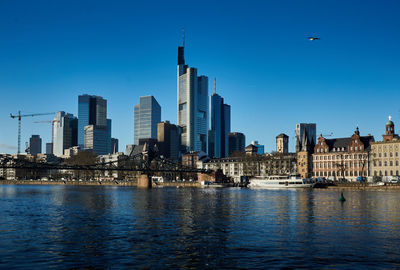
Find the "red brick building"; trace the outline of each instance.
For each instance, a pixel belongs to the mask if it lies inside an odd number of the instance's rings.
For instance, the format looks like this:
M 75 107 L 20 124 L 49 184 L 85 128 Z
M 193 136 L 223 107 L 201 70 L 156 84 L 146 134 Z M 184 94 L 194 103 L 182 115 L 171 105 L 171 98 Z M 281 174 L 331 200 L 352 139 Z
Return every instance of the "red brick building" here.
M 321 135 L 318 139 L 318 141 L 314 148 L 314 152 L 312 156 L 313 168 L 313 177 L 323 177 L 331 179 L 338 179 L 345 178 L 354 182 L 358 176 L 368 176 L 369 168 L 369 151 L 371 146 L 371 142 L 374 142 L 374 137 L 369 135 L 367 136 L 360 136 L 358 127 L 351 137 L 346 138 L 326 139 Z

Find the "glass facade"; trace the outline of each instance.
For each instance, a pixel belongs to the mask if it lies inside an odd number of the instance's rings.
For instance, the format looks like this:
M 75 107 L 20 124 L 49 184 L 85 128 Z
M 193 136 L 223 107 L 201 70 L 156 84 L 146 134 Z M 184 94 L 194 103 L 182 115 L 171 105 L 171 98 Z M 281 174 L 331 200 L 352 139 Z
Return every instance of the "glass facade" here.
M 107 116 L 107 100 L 106 100 L 99 96 L 87 95 L 82 95 L 78 97 L 78 145 L 82 147 L 87 150 L 92 149 L 98 154 L 106 154 L 111 152 L 111 121 L 112 120 L 108 121 Z M 93 126 L 93 133 L 94 135 L 88 138 L 85 138 L 86 130 L 85 132 L 87 126 Z M 95 145 L 92 147 L 96 147 L 96 145 L 102 145 L 104 141 L 105 145 L 105 151 L 102 147 L 97 147 L 97 151 L 89 145 Z M 91 132 L 86 133 L 91 135 Z
M 208 153 L 210 157 L 220 158 L 227 157 L 229 153 L 229 144 L 228 135 L 230 132 L 230 105 L 224 104 L 224 99 L 219 95 L 214 93 L 209 99 L 209 128 L 210 126 L 209 136 Z
M 60 156 L 64 155 L 64 150 L 73 146 L 77 146 L 77 137 L 78 123 L 78 119 L 71 114 L 67 114 L 61 110 L 53 120 L 53 155 Z
M 296 152 L 302 151 L 303 147 L 302 143 L 303 141 L 303 136 L 305 132 L 306 136 L 306 137 L 308 145 L 311 146 L 315 145 L 316 141 L 316 124 L 314 123 L 300 123 L 296 125 Z
M 182 127 L 181 142 L 187 151 L 202 151 L 207 152 L 208 144 L 208 112 L 208 77 L 204 76 L 197 76 L 197 69 L 188 67 L 185 63 L 184 58 L 184 48 L 179 46 L 178 51 L 177 82 L 177 111 L 178 109 L 177 118 L 178 126 Z
M 144 96 L 140 98 L 139 104 L 134 107 L 134 144 L 137 145 L 139 144 L 139 139 L 145 139 L 150 138 L 157 139 L 157 125 L 161 120 L 161 107 L 153 96 Z

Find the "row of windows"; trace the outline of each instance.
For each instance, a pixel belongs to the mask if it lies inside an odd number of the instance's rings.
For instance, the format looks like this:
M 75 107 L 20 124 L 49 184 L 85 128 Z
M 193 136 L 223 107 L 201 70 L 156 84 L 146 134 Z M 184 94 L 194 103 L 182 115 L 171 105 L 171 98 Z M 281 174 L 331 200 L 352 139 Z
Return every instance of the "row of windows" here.
M 343 158 L 344 156 L 344 159 L 351 159 L 351 158 L 355 159 L 359 158 L 357 159 L 367 158 L 367 156 L 365 153 L 364 155 L 360 154 L 350 154 L 348 155 L 338 155 L 318 156 L 314 156 L 314 160 L 339 160 Z
M 384 151 L 388 149 L 391 150 L 394 148 L 392 146 L 382 146 L 384 147 L 380 146 L 372 146 L 373 150 L 377 150 L 382 151 L 382 150 Z M 396 150 L 398 149 L 398 145 L 396 145 L 395 144 L 394 149 Z
M 363 163 L 361 162 L 347 162 L 342 164 L 326 163 L 315 163 L 315 168 L 341 168 L 343 165 L 345 168 L 354 167 L 363 167 Z M 364 167 L 366 164 L 367 163 L 364 163 Z
M 357 172 L 349 171 L 351 172 L 345 171 L 343 176 L 341 171 L 336 172 L 334 171 L 332 172 L 313 172 L 313 175 L 317 177 L 327 177 L 334 176 L 332 177 L 338 176 L 336 177 L 345 176 L 360 176 L 361 172 Z
M 376 162 L 378 161 L 374 161 L 373 164 L 375 166 L 382 166 L 383 163 L 385 167 L 386 166 L 393 166 L 394 163 L 396 165 L 394 166 L 399 166 L 399 162 L 397 159 L 395 162 L 391 161 L 387 162 L 388 161 L 384 161 L 382 164 L 382 161 Z
M 389 156 L 392 157 L 393 157 L 394 154 L 395 157 L 398 157 L 398 152 L 396 152 L 393 154 L 393 152 L 389 152 Z M 383 154 L 383 157 L 387 157 L 388 155 L 387 151 L 386 153 L 385 151 Z M 382 157 L 382 153 L 378 153 L 378 157 Z M 374 155 L 372 156 L 377 157 L 377 154 L 375 153 L 372 154 Z
M 390 172 L 386 171 L 382 172 L 383 171 L 374 171 L 374 176 L 383 176 L 384 173 L 384 176 L 399 176 L 399 172 L 397 169 L 394 175 L 392 169 Z

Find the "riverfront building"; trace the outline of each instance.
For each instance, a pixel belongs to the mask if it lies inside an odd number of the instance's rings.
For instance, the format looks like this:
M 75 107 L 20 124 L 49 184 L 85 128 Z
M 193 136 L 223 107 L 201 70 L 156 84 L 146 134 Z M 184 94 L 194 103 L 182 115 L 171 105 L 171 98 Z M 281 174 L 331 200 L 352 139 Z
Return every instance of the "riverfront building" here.
M 161 120 L 161 107 L 153 96 L 143 96 L 139 98 L 139 103 L 134 108 L 134 144 L 139 146 L 139 139 L 145 139 L 150 138 L 157 139 L 157 125 Z
M 197 76 L 197 68 L 188 67 L 185 63 L 184 54 L 184 46 L 178 46 L 178 53 L 177 78 L 177 119 L 178 125 L 182 127 L 181 141 L 187 151 L 202 151 L 207 153 L 208 143 L 207 139 L 208 127 L 208 77 L 204 76 Z
M 371 143 L 374 142 L 374 137 L 370 135 L 366 136 L 360 136 L 358 126 L 352 137 L 332 139 L 326 139 L 321 135 L 318 139 L 318 141 L 314 148 L 314 154 L 312 155 L 313 163 L 313 177 L 324 177 L 332 179 L 340 179 L 345 178 L 354 181 L 360 176 L 369 176 L 369 151 L 371 147 Z
M 372 176 L 377 177 L 400 176 L 400 154 L 399 156 L 400 148 L 400 140 L 399 136 L 395 132 L 395 126 L 390 117 L 388 122 L 387 122 L 385 127 L 386 131 L 384 135 L 382 135 L 383 139 L 382 141 L 375 142 L 371 143 L 370 163 L 371 167 L 370 172 Z
M 229 154 L 229 144 L 228 135 L 230 132 L 230 127 L 231 121 L 230 114 L 231 110 L 230 105 L 224 103 L 224 99 L 220 96 L 214 92 L 214 94 L 209 97 L 209 127 L 210 129 L 208 135 L 208 156 L 216 158 L 227 157 Z
M 232 153 L 237 152 L 244 152 L 245 150 L 245 136 L 243 133 L 237 132 L 232 132 L 228 134 L 229 142 L 229 157 Z
M 287 175 L 295 175 L 297 172 L 296 154 L 292 153 L 286 154 L 271 154 L 237 157 L 233 157 L 218 159 L 214 159 L 204 162 L 198 162 L 198 168 L 213 170 L 221 169 L 224 175 L 231 178 L 235 182 L 240 182 L 243 180 L 243 176 L 249 177 L 258 176 Z
M 63 111 L 59 111 L 56 116 L 53 120 L 53 154 L 59 157 L 64 156 L 64 150 L 77 145 L 78 121 L 78 119 L 71 114 L 66 113 Z

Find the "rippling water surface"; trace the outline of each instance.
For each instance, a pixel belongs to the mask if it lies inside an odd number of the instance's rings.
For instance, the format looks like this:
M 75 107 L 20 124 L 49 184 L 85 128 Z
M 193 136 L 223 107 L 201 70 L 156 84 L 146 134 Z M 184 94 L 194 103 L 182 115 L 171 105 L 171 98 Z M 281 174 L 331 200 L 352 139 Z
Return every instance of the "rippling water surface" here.
M 2 185 L 0 191 L 0 268 L 19 268 L 40 269 L 52 267 L 63 268 L 260 268 L 274 267 L 342 268 L 400 268 L 400 191 L 348 191 L 344 192 L 347 202 L 339 203 L 340 192 L 336 190 L 255 190 L 235 188 L 227 189 L 156 188 L 151 190 L 142 190 L 130 187 L 78 186 L 8 186 Z

